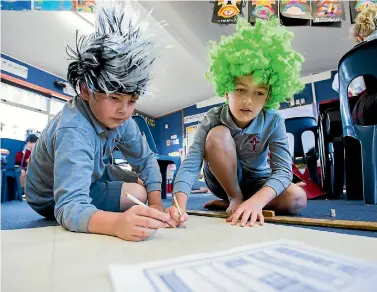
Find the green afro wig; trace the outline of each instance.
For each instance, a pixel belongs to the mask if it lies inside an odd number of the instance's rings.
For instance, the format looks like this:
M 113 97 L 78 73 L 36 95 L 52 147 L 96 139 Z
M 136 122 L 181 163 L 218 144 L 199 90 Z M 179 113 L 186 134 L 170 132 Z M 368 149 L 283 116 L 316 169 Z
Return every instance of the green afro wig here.
M 211 48 L 209 56 L 210 62 L 210 68 L 205 77 L 214 84 L 217 93 L 220 97 L 235 90 L 234 80 L 241 76 L 252 75 L 255 81 L 259 84 L 267 85 L 269 88 L 269 98 L 264 107 L 267 108 L 278 108 L 280 102 L 288 101 L 294 94 L 298 93 L 304 89 L 304 85 L 300 79 L 301 64 L 304 60 L 303 56 L 291 48 L 291 40 L 294 34 L 290 32 L 284 27 L 280 25 L 279 19 L 275 18 L 267 21 L 257 19 L 255 26 L 250 25 L 245 19 L 240 17 L 237 21 L 236 32 L 231 36 L 223 36 L 219 43 L 211 42 Z

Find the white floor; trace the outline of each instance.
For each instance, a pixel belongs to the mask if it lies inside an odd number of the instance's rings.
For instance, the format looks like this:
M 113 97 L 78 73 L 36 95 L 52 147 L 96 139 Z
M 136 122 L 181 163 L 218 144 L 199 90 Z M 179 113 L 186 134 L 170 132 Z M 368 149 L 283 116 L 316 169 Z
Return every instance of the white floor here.
M 223 250 L 228 248 L 284 238 L 295 240 L 335 252 L 371 262 L 377 263 L 377 238 L 372 238 L 318 231 L 280 225 L 267 224 L 263 227 L 234 227 L 227 224 L 221 219 L 191 216 L 186 229 L 169 229 L 161 230 L 152 238 L 147 241 L 138 243 L 126 242 L 119 239 L 105 236 L 73 233 L 64 230 L 60 227 L 49 227 L 32 229 L 1 231 L 2 256 L 1 279 L 1 291 L 11 292 L 16 291 L 57 292 L 112 291 L 109 276 L 108 265 L 112 263 L 137 263 L 165 259 L 189 254 Z

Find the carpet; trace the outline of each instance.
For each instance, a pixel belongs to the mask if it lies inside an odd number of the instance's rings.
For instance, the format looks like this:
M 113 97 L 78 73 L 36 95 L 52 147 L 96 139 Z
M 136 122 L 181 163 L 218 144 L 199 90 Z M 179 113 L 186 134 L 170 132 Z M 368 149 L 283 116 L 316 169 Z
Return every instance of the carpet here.
M 377 222 L 377 206 L 373 205 L 366 205 L 361 201 L 331 200 L 310 200 L 306 208 L 297 216 L 313 218 L 329 218 L 330 209 L 336 209 L 336 219 L 342 220 L 365 221 L 370 221 Z M 9 201 L 1 204 L 1 230 L 8 230 L 54 226 L 58 225 L 55 220 L 47 220 L 38 214 L 24 201 Z M 204 194 L 191 194 L 188 203 L 188 209 L 195 210 L 205 210 L 203 206 L 205 202 L 215 199 L 216 197 L 209 193 Z M 373 237 L 377 237 L 377 232 L 350 230 L 344 229 L 304 226 L 296 226 L 296 227 L 333 232 Z M 171 205 L 171 196 L 162 201 L 165 208 Z

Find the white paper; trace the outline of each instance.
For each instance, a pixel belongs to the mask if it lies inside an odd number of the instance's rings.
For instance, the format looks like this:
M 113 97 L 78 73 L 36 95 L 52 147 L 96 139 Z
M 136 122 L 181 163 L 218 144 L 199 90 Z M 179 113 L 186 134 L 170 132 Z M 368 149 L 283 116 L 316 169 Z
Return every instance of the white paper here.
M 280 291 L 289 292 L 340 291 L 345 292 L 358 291 L 368 292 L 377 291 L 377 265 L 371 264 L 342 256 L 297 242 L 288 240 L 281 240 L 231 249 L 223 252 L 191 255 L 170 260 L 132 265 L 110 265 L 110 275 L 115 292 L 126 291 L 158 291 L 165 292 L 172 291 L 176 292 L 203 291 L 209 292 L 216 291 L 254 291 L 273 292 Z

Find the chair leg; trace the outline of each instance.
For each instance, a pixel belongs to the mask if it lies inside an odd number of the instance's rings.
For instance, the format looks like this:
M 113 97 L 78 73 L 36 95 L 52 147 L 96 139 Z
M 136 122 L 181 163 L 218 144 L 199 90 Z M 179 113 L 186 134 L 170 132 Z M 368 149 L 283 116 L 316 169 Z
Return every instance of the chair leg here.
M 377 148 L 375 148 L 375 143 L 366 143 L 362 145 L 362 166 L 363 172 L 362 170 L 363 176 L 363 192 L 364 200 L 365 204 L 372 204 L 377 205 L 377 183 L 376 179 L 377 173 L 375 162 L 376 163 L 375 159 L 377 152 Z
M 361 146 L 358 140 L 348 137 L 344 137 L 345 163 L 346 187 L 346 200 L 363 200 L 363 180 L 362 169 Z
M 20 176 L 17 174 L 16 173 L 15 180 L 15 195 L 16 193 L 15 197 L 15 201 L 16 200 L 22 201 L 22 189 L 20 181 Z
M 1 194 L 1 202 L 4 202 L 9 201 L 8 184 L 8 180 L 7 176 L 3 173 L 2 175 L 2 179 Z
M 158 161 L 160 168 L 161 175 L 162 177 L 161 194 L 162 199 L 166 199 L 167 197 L 166 187 L 167 181 L 166 176 L 167 178 L 167 166 L 166 162 L 162 161 Z

